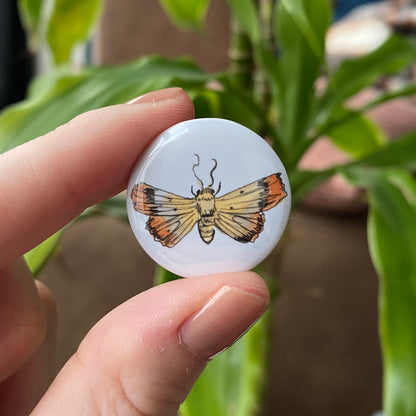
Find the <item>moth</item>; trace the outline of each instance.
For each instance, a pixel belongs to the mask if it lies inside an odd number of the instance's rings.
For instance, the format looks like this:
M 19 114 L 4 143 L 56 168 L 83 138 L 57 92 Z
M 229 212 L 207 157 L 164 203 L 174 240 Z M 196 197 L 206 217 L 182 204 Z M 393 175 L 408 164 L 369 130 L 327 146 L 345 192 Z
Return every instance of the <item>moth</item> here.
M 195 193 L 191 185 L 192 198 L 183 197 L 142 182 L 134 186 L 130 195 L 135 210 L 149 217 L 146 223 L 146 228 L 156 241 L 167 247 L 172 247 L 179 243 L 193 228 L 197 223 L 200 237 L 207 245 L 213 241 L 216 229 L 237 241 L 243 243 L 254 242 L 264 228 L 265 219 L 264 212 L 274 207 L 287 196 L 281 177 L 281 173 L 275 173 L 257 180 L 221 196 L 217 196 L 221 188 L 221 181 L 216 192 L 213 188 L 214 181 L 213 174 L 217 166 L 217 160 L 213 158 L 214 166 L 210 173 L 211 182 L 206 188 L 194 169 L 199 166 L 199 156 L 195 155 L 197 160 L 192 169 L 200 187 Z

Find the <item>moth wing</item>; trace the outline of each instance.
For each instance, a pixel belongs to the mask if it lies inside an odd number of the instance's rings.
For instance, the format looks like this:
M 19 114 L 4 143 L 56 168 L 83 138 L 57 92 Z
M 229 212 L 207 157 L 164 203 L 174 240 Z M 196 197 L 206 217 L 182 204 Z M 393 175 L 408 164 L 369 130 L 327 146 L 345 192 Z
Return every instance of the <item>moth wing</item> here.
M 199 219 L 199 215 L 195 199 L 191 198 L 185 198 L 165 191 L 143 183 L 134 186 L 131 192 L 131 198 L 133 202 L 134 209 L 139 212 L 150 217 L 146 223 L 146 228 L 156 241 L 160 242 L 163 246 L 172 247 L 191 231 L 195 224 Z
M 266 211 L 274 207 L 282 200 L 286 197 L 285 187 L 281 179 L 281 173 L 275 173 L 232 191 L 216 199 L 216 209 L 222 212 L 231 214 L 256 213 Z
M 217 211 L 214 216 L 214 222 L 216 227 L 221 231 L 237 241 L 244 243 L 250 242 L 254 242 L 255 240 L 263 229 L 265 219 L 263 213 L 239 214 L 234 214 L 224 213 L 220 211 Z
M 214 221 L 216 226 L 219 230 L 240 242 L 254 242 L 258 235 L 262 232 L 265 220 L 263 212 L 268 210 L 274 207 L 285 198 L 287 194 L 280 173 L 275 173 L 246 185 L 215 199 L 216 212 L 214 216 Z

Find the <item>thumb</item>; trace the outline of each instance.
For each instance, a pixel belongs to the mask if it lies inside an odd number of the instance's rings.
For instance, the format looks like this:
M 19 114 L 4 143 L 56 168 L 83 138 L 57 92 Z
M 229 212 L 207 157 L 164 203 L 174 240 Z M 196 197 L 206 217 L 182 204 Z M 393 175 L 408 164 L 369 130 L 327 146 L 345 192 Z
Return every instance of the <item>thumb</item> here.
M 163 416 L 176 415 L 180 404 L 185 398 L 208 360 L 231 344 L 257 320 L 267 307 L 269 300 L 267 288 L 259 276 L 251 272 L 244 272 L 177 280 L 151 289 L 136 296 L 120 306 L 105 317 L 89 332 L 76 353 L 68 362 L 34 411 L 31 415 L 101 415 L 114 414 L 120 416 L 129 415 Z

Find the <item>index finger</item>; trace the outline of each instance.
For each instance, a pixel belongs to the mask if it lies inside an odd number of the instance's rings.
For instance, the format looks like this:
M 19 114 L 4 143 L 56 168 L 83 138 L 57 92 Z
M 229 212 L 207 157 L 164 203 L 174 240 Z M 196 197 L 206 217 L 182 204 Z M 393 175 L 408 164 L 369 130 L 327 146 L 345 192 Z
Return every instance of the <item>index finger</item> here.
M 108 107 L 83 114 L 54 131 L 0 155 L 0 236 L 0 266 L 12 261 L 32 248 L 61 228 L 86 208 L 119 192 L 126 187 L 129 175 L 135 162 L 148 143 L 164 130 L 174 124 L 192 118 L 194 114 L 192 102 L 181 88 L 171 88 L 147 94 L 131 105 L 125 104 Z

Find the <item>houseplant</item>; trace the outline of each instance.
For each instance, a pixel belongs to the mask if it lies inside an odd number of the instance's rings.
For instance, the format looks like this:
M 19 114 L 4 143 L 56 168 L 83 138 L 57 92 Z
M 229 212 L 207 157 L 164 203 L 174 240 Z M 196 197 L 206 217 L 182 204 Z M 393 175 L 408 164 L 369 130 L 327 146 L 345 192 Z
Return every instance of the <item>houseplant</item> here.
M 365 107 L 351 110 L 346 103 L 349 98 L 381 77 L 399 70 L 416 60 L 415 44 L 409 39 L 393 36 L 377 50 L 368 56 L 346 62 L 333 72 L 325 64 L 324 44 L 330 16 L 327 0 L 282 0 L 275 6 L 271 0 L 262 2 L 229 0 L 234 22 L 233 47 L 244 51 L 244 57 L 252 63 L 233 61 L 238 71 L 207 75 L 188 59 L 170 60 L 158 57 L 147 57 L 120 67 L 74 69 L 71 65 L 71 51 L 75 43 L 87 37 L 102 7 L 99 1 L 56 1 L 51 11 L 45 2 L 22 0 L 20 5 L 33 45 L 42 38 L 47 38 L 57 65 L 53 72 L 33 82 L 25 101 L 7 109 L 0 118 L 0 150 L 4 151 L 52 129 L 84 111 L 102 106 L 123 102 L 149 90 L 176 85 L 183 87 L 194 100 L 197 116 L 230 118 L 247 126 L 267 137 L 287 167 L 296 207 L 306 193 L 322 181 L 338 173 L 350 182 L 367 190 L 369 205 L 368 236 L 373 260 L 381 280 L 380 299 L 380 323 L 384 365 L 384 412 L 388 415 L 412 415 L 416 413 L 416 400 L 412 394 L 416 386 L 416 358 L 411 355 L 416 346 L 416 295 L 415 291 L 416 267 L 416 185 L 412 172 L 416 165 L 416 133 L 411 133 L 392 143 L 387 142 L 381 130 L 365 116 L 366 110 L 390 99 L 415 93 L 415 84 L 409 84 L 397 90 L 383 92 Z M 184 415 L 223 414 L 250 415 L 257 411 L 267 348 L 267 317 L 229 351 L 211 364 L 181 409 Z M 297 165 L 305 151 L 322 135 L 326 135 L 353 158 L 352 162 L 319 171 L 304 171 Z M 165 1 L 161 2 L 173 19 L 180 25 L 195 27 L 201 25 L 208 1 Z M 39 271 L 60 239 L 58 233 L 27 255 L 27 259 L 35 273 Z M 124 197 L 117 196 L 84 212 L 82 218 L 92 215 L 112 215 L 125 218 Z M 329 81 L 324 91 L 315 91 L 317 77 L 325 71 Z M 160 269 L 156 279 L 160 283 L 175 277 Z M 215 89 L 207 87 L 210 81 L 215 81 Z

